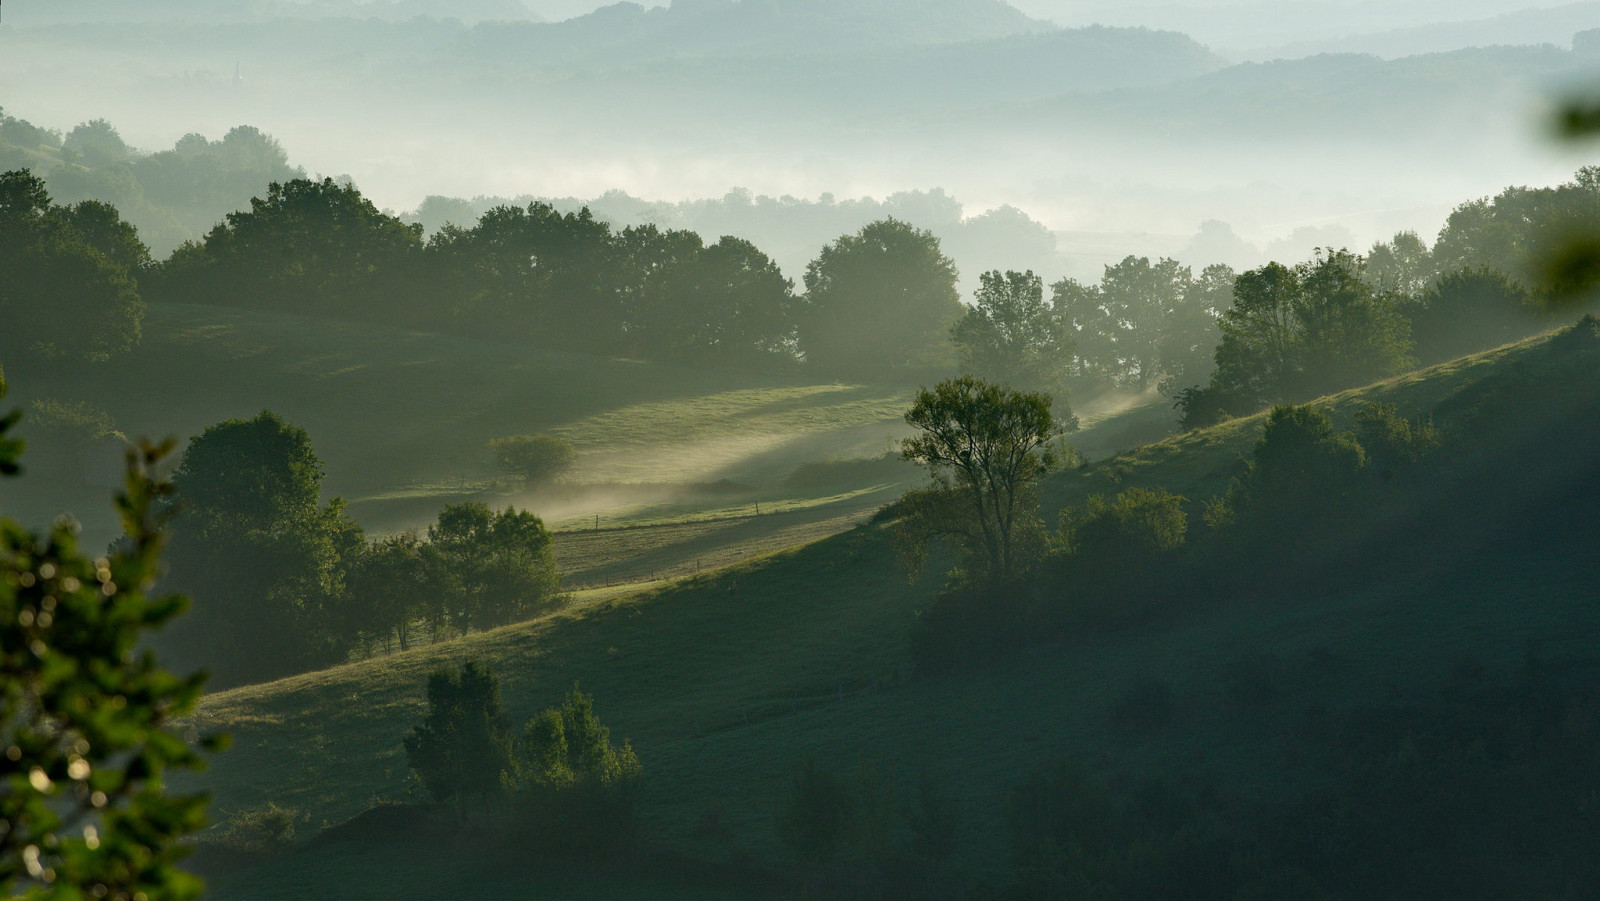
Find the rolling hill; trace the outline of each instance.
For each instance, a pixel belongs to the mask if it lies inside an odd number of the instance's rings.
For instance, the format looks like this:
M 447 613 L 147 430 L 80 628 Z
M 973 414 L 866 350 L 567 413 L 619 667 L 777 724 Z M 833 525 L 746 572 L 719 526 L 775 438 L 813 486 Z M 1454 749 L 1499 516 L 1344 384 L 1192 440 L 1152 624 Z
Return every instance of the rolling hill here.
M 1214 803 L 1236 811 L 1283 804 L 1320 781 L 1333 764 L 1293 737 L 1373 706 L 1420 703 L 1446 689 L 1468 660 L 1474 672 L 1514 673 L 1532 658 L 1563 659 L 1590 653 L 1600 629 L 1600 611 L 1592 603 L 1594 525 L 1575 522 L 1507 535 L 1486 524 L 1482 542 L 1424 566 L 1322 592 L 1265 590 L 1186 610 L 1179 603 L 1162 620 L 1089 633 L 1015 654 L 990 669 L 938 677 L 913 673 L 905 636 L 938 585 L 933 575 L 910 581 L 898 570 L 883 526 L 866 525 L 802 548 L 637 593 L 595 594 L 556 616 L 404 654 L 209 696 L 193 724 L 194 731 L 229 730 L 236 743 L 205 778 L 222 816 L 272 802 L 304 811 L 311 825 L 344 821 L 381 799 L 409 799 L 400 737 L 421 714 L 423 676 L 432 667 L 477 657 L 501 673 L 507 709 L 515 721 L 551 704 L 575 681 L 594 694 L 601 717 L 639 750 L 647 771 L 644 813 L 651 852 L 680 863 L 681 883 L 638 884 L 637 870 L 589 872 L 581 882 L 597 896 L 782 897 L 790 890 L 772 820 L 797 765 L 811 757 L 906 784 L 927 774 L 946 792 L 958 827 L 951 879 L 998 878 L 1008 866 L 999 814 L 1006 792 L 1034 765 L 1066 755 L 1112 786 L 1133 786 L 1160 773 L 1206 789 Z M 343 897 L 385 897 L 397 887 L 468 879 L 483 892 L 569 885 L 570 872 L 470 856 L 482 837 L 463 839 L 447 868 L 409 858 L 391 841 L 350 844 L 332 837 L 262 863 L 215 870 L 212 884 L 218 898 L 284 897 L 313 885 Z M 1367 400 L 1394 403 L 1405 415 L 1433 415 L 1446 430 L 1473 421 L 1466 413 L 1530 385 L 1549 385 L 1554 417 L 1596 405 L 1593 341 L 1538 338 L 1322 400 L 1342 422 Z M 1157 443 L 1054 478 L 1046 491 L 1049 508 L 1132 485 L 1160 485 L 1199 502 L 1226 489 L 1259 432 L 1259 415 Z M 1497 452 L 1531 453 L 1516 435 L 1539 435 L 1539 453 L 1565 462 L 1543 471 L 1551 489 L 1592 480 L 1593 448 L 1550 446 L 1559 418 L 1511 424 Z M 1167 725 L 1129 730 L 1117 714 L 1150 685 L 1160 686 L 1175 711 Z M 1240 701 L 1239 672 L 1265 666 L 1273 681 L 1265 700 Z M 1497 510 L 1510 530 L 1528 521 Z

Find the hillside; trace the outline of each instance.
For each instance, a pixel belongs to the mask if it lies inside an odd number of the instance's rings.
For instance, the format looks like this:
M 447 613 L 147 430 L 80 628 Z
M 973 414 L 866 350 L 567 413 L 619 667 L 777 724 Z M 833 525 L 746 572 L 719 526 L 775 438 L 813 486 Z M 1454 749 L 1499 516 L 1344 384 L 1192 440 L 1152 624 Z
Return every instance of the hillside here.
M 948 797 L 958 829 L 950 871 L 961 879 L 998 878 L 1008 865 L 999 813 L 1005 793 L 1034 765 L 1066 755 L 1112 786 L 1134 787 L 1158 776 L 1206 786 L 1213 803 L 1235 812 L 1288 803 L 1334 766 L 1295 739 L 1366 709 L 1433 699 L 1462 671 L 1511 675 L 1535 659 L 1563 660 L 1592 653 L 1600 612 L 1592 603 L 1594 525 L 1574 522 L 1505 536 L 1485 524 L 1484 541 L 1401 574 L 1308 594 L 1261 590 L 1132 627 L 1093 632 L 1015 655 L 997 667 L 943 678 L 911 673 L 906 635 L 938 583 L 931 575 L 910 583 L 896 568 L 884 528 L 868 525 L 797 550 L 641 593 L 593 597 L 557 616 L 414 652 L 210 696 L 195 721 L 195 731 L 228 730 L 236 741 L 205 779 L 223 815 L 272 802 L 305 811 L 311 824 L 345 821 L 379 798 L 407 798 L 401 736 L 421 714 L 423 674 L 438 664 L 477 656 L 502 674 L 507 710 L 517 720 L 553 703 L 575 680 L 593 694 L 604 721 L 634 743 L 646 765 L 645 823 L 655 849 L 688 857 L 686 897 L 715 897 L 715 886 L 745 885 L 741 896 L 782 895 L 788 884 L 758 877 L 783 860 L 771 823 L 797 765 L 812 756 L 906 784 L 928 774 Z M 1324 400 L 1341 420 L 1367 399 L 1389 401 L 1411 416 L 1432 411 L 1446 427 L 1521 386 L 1549 384 L 1554 413 L 1594 409 L 1593 350 L 1538 338 Z M 281 860 L 214 873 L 215 898 L 281 897 L 312 883 L 345 897 L 384 897 L 398 885 L 437 885 L 467 872 L 486 891 L 562 878 L 529 864 L 456 864 L 442 872 L 412 861 L 395 847 L 328 841 Z M 1259 432 L 1259 416 L 1154 444 L 1056 478 L 1048 489 L 1050 507 L 1133 484 L 1160 485 L 1199 501 L 1224 489 Z M 1540 453 L 1565 462 L 1542 472 L 1552 488 L 1595 471 L 1592 448 L 1548 445 L 1561 421 L 1530 420 L 1493 446 L 1496 454 L 1525 454 L 1517 435 L 1540 437 Z M 1176 711 L 1165 725 L 1129 727 L 1122 710 L 1154 684 Z M 665 886 L 639 887 L 625 869 L 587 876 L 588 890 L 618 896 L 672 896 Z

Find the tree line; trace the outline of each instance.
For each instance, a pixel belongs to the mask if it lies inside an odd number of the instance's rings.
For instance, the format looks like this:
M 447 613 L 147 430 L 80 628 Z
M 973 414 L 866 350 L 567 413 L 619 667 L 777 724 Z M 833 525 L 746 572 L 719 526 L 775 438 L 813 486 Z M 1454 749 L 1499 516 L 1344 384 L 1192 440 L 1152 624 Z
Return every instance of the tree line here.
M 651 225 L 615 229 L 586 209 L 565 213 L 544 202 L 492 207 L 470 226 L 447 225 L 425 241 L 421 228 L 379 210 L 350 184 L 305 178 L 278 182 L 206 233 L 156 263 L 115 208 L 99 202 L 53 205 L 41 180 L 22 169 L 4 174 L 11 221 L 75 221 L 67 231 L 105 258 L 92 272 L 56 253 L 31 252 L 23 269 L 65 287 L 18 285 L 5 307 L 20 315 L 42 315 L 27 300 L 66 290 L 79 305 L 73 317 L 99 323 L 110 333 L 96 353 L 105 356 L 136 341 L 141 300 L 243 306 L 516 341 L 539 347 L 702 365 L 809 368 L 826 375 L 867 376 L 896 370 L 927 373 L 956 369 L 1019 388 L 1053 393 L 1159 389 L 1179 400 L 1190 425 L 1359 383 L 1514 338 L 1539 328 L 1538 254 L 1600 208 L 1600 179 L 1591 167 L 1569 184 L 1540 190 L 1517 188 L 1457 208 L 1431 248 L 1407 232 L 1360 255 L 1332 248 L 1298 264 L 1273 263 L 1245 273 L 1133 256 L 1106 268 L 1097 285 L 1063 279 L 1048 286 L 1033 272 L 983 272 L 970 306 L 960 303 L 957 270 L 932 233 L 899 219 L 882 219 L 826 244 L 804 270 L 802 291 L 753 243 L 728 235 L 710 244 L 694 232 Z
M 564 602 L 550 533 L 536 514 L 511 508 L 496 511 L 481 503 L 448 504 L 423 534 L 407 533 L 368 539 L 337 498 L 324 504 L 320 499 L 323 471 L 306 432 L 265 410 L 251 420 L 233 419 L 212 426 L 190 441 L 172 478 L 179 512 L 172 525 L 170 586 L 195 598 L 195 611 L 161 636 L 163 651 L 182 664 L 208 666 L 219 685 L 261 681 L 342 662 L 353 653 L 406 649 L 421 639 L 434 640 L 521 621 Z

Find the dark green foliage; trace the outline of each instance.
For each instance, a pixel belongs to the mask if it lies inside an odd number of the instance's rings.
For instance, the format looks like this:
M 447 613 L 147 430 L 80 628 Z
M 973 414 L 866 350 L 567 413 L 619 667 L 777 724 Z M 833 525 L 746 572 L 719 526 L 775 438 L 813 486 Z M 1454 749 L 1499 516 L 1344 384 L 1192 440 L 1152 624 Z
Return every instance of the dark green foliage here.
M 427 686 L 428 716 L 403 740 L 408 762 L 436 802 L 454 806 L 459 813 L 467 800 L 497 794 L 514 782 L 513 742 L 510 727 L 502 709 L 498 677 L 475 661 L 468 661 L 457 671 L 446 668 L 429 673 Z
M 952 328 L 951 337 L 959 352 L 962 371 L 979 378 L 1021 390 L 1043 391 L 1061 397 L 1065 406 L 1065 381 L 1071 371 L 1073 356 L 1071 337 L 1049 303 L 1043 299 L 1042 280 L 1031 272 L 990 272 L 982 273 L 974 304 Z
M 436 801 L 464 818 L 470 810 L 489 815 L 497 827 L 506 829 L 508 839 L 499 843 L 521 855 L 530 851 L 570 858 L 606 856 L 632 844 L 637 832 L 636 810 L 643 769 L 629 742 L 617 747 L 593 710 L 593 698 L 574 686 L 560 707 L 546 709 L 526 723 L 517 738 L 502 709 L 498 677 L 475 661 L 468 661 L 458 672 L 445 668 L 431 673 L 427 682 L 428 716 L 404 740 L 408 762 Z
M 1586 298 L 1593 285 L 1582 248 L 1592 237 L 1593 222 L 1600 213 L 1600 167 L 1581 168 L 1570 183 L 1548 188 L 1511 187 L 1494 197 L 1460 205 L 1450 214 L 1434 248 L 1435 266 L 1441 274 L 1488 267 L 1506 274 L 1513 282 L 1528 291 L 1537 301 L 1567 304 Z
M 306 432 L 265 410 L 252 420 L 231 420 L 212 426 L 191 441 L 173 478 L 183 510 L 175 525 L 172 580 L 197 598 L 196 610 L 173 638 L 173 651 L 209 666 L 223 683 L 273 678 L 343 659 L 353 638 L 341 616 L 346 567 L 362 548 L 361 528 L 344 514 L 340 499 L 323 506 L 319 497 L 323 472 Z
M 1017 391 L 964 376 L 920 391 L 905 419 L 918 433 L 903 441 L 903 457 L 929 467 L 933 486 L 907 497 L 908 513 L 900 529 L 902 544 L 916 556 L 931 538 L 947 535 L 960 545 L 971 576 L 1004 584 L 1028 566 L 1037 542 L 1038 518 L 1034 486 L 1055 464 L 1052 441 L 1077 422 L 1067 410 L 1054 414 L 1050 396 Z
M 1418 358 L 1424 363 L 1436 363 L 1529 336 L 1542 325 L 1526 291 L 1498 270 L 1481 268 L 1456 272 L 1442 277 L 1404 310 L 1410 320 Z
M 350 567 L 346 582 L 347 594 L 343 616 L 348 630 L 358 635 L 370 646 L 375 643 L 387 651 L 395 642 L 402 651 L 410 648 L 418 621 L 433 615 L 440 620 L 446 618 L 435 610 L 441 601 L 424 543 L 414 534 L 407 533 L 373 540 Z
M 1234 414 L 1252 412 L 1267 403 L 1311 397 L 1321 393 L 1368 382 L 1403 370 L 1411 364 L 1409 324 L 1399 313 L 1392 296 L 1375 294 L 1362 277 L 1362 260 L 1343 251 L 1322 253 L 1315 260 L 1290 268 L 1274 263 L 1240 275 L 1234 285 L 1234 306 L 1223 314 L 1219 323 L 1223 339 L 1216 349 L 1216 369 L 1207 393 L 1186 396 L 1185 425 L 1200 425 L 1211 418 L 1211 409 L 1220 408 Z M 1196 405 L 1195 415 L 1188 415 L 1187 405 Z
M 778 834 L 785 847 L 800 861 L 813 864 L 828 862 L 838 854 L 852 815 L 854 800 L 845 783 L 833 773 L 818 766 L 815 760 L 808 758 L 792 779 L 789 791 L 777 821 Z
M 1059 543 L 1067 552 L 1089 554 L 1105 561 L 1158 554 L 1175 550 L 1184 544 L 1188 521 L 1184 508 L 1187 499 L 1161 489 L 1132 488 L 1119 494 L 1109 503 L 1100 495 L 1090 495 L 1082 509 L 1072 508 L 1063 511 Z
M 1441 442 L 1440 434 L 1430 421 L 1414 423 L 1398 415 L 1393 405 L 1370 403 L 1357 412 L 1355 434 L 1365 453 L 1368 467 L 1379 479 L 1390 480 L 1417 465 L 1440 448 Z
M 933 234 L 892 218 L 875 222 L 824 247 L 818 257 L 807 266 L 805 303 L 799 318 L 799 344 L 808 364 L 826 372 L 857 373 L 899 368 L 937 368 L 950 362 L 949 328 L 963 313 L 956 288 L 957 271 L 953 262 L 941 253 L 938 239 Z
M 516 750 L 521 788 L 515 801 L 532 843 L 542 851 L 567 856 L 604 856 L 633 844 L 638 829 L 637 808 L 643 768 L 630 743 L 612 744 L 609 731 L 595 715 L 592 697 L 574 686 L 559 708 L 548 708 L 527 722 Z
M 1352 502 L 1356 476 L 1366 464 L 1365 449 L 1351 432 L 1336 432 L 1326 411 L 1315 407 L 1279 404 L 1269 414 L 1245 476 L 1238 480 L 1222 503 L 1228 511 L 1212 510 L 1214 518 L 1244 525 L 1275 541 L 1310 541 L 1310 536 L 1297 537 L 1280 532 L 1282 521 L 1316 508 L 1323 516 L 1357 513 Z
M 486 629 L 519 621 L 561 604 L 560 579 L 551 547 L 551 536 L 538 516 L 511 508 L 497 512 L 480 503 L 447 505 L 428 531 L 428 542 L 423 552 L 434 575 L 434 584 L 440 595 L 441 611 L 461 633 L 471 629 Z
M 93 560 L 81 553 L 72 526 L 60 522 L 46 535 L 32 535 L 10 520 L 0 526 L 0 722 L 0 892 L 9 897 L 76 898 L 84 897 L 189 899 L 199 895 L 200 881 L 175 867 L 186 851 L 182 839 L 204 825 L 204 795 L 167 792 L 166 775 L 202 767 L 201 757 L 178 735 L 177 722 L 192 710 L 200 694 L 202 677 L 179 678 L 165 671 L 140 643 L 184 609 L 184 599 L 146 595 L 157 576 L 170 486 L 150 477 L 167 449 L 143 445 L 130 455 L 126 489 L 117 502 L 127 536 L 116 553 Z M 0 470 L 13 470 L 19 446 L 0 440 Z M 221 740 L 205 739 L 206 748 L 220 748 Z M 0 439 L 14 420 L 0 421 Z
M 24 169 L 0 173 L 0 270 L 7 274 L 0 282 L 0 318 L 7 324 L 0 336 L 0 352 L 11 358 L 61 358 L 77 360 L 103 360 L 134 345 L 139 339 L 144 307 L 128 266 L 149 259 L 133 230 L 108 206 L 53 207 L 42 180 Z
M 542 345 L 592 351 L 619 350 L 625 317 L 615 281 L 620 256 L 609 226 L 595 218 L 588 209 L 564 215 L 548 204 L 536 202 L 526 207 L 502 206 L 487 211 L 471 229 L 448 225 L 428 242 L 429 271 L 445 301 L 445 307 L 468 332 L 518 338 Z
M 163 300 L 230 305 L 349 318 L 380 317 L 392 322 L 409 312 L 404 300 L 413 287 L 414 271 L 422 250 L 421 229 L 382 213 L 353 186 L 337 184 L 331 179 L 272 182 L 265 198 L 252 198 L 250 209 L 231 213 L 198 244 L 185 244 L 163 265 L 157 293 Z
M 573 465 L 574 453 L 571 443 L 551 435 L 522 435 L 493 439 L 489 446 L 498 467 L 523 479 L 526 484 L 539 485 L 550 482 L 570 469 Z
M 1213 324 L 1230 303 L 1234 274 L 1227 266 L 1209 265 L 1198 278 L 1175 260 L 1129 256 L 1115 265 L 1106 265 L 1100 284 L 1088 287 L 1068 278 L 1052 285 L 1053 310 L 1073 344 L 1076 356 L 1075 376 L 1088 387 L 1118 386 L 1140 390 L 1159 384 L 1164 392 L 1173 394 L 1208 377 L 1217 336 Z

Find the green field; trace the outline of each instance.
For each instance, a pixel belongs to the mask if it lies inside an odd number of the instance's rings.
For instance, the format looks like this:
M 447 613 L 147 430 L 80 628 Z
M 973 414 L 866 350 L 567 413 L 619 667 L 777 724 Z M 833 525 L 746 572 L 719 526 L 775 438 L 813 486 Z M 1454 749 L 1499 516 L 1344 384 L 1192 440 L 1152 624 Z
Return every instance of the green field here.
M 913 468 L 837 466 L 799 484 L 788 477 L 802 464 L 878 457 L 901 435 L 914 384 L 817 384 L 802 374 L 700 369 L 525 349 L 506 344 L 230 308 L 155 304 L 148 309 L 142 345 L 108 364 L 9 368 L 10 405 L 26 407 L 35 400 L 85 401 L 108 412 L 127 436 L 192 436 L 215 422 L 268 409 L 307 429 L 326 470 L 325 494 L 345 497 L 351 514 L 372 534 L 424 528 L 446 503 L 474 501 L 532 509 L 558 531 L 558 559 L 575 587 L 692 574 L 838 532 L 898 495 L 918 476 Z M 91 547 L 110 541 L 116 528 L 107 496 L 116 483 L 120 445 L 106 441 L 64 467 L 44 467 L 32 477 L 0 484 L 0 507 L 36 526 L 70 511 L 82 522 Z M 547 431 L 569 440 L 577 450 L 576 467 L 562 486 L 528 493 L 494 470 L 486 446 L 492 437 Z M 1114 399 L 1073 442 L 1097 456 L 1166 433 L 1173 419 L 1164 402 L 1123 410 L 1127 399 Z M 35 447 L 30 461 L 80 453 L 44 442 Z
M 600 716 L 638 749 L 647 773 L 644 813 L 650 846 L 713 867 L 782 862 L 772 821 L 794 770 L 808 756 L 887 776 L 904 785 L 927 773 L 947 792 L 960 821 L 955 872 L 994 877 L 1007 866 L 999 802 L 1021 774 L 1042 761 L 1070 755 L 1122 785 L 1152 773 L 1184 772 L 1243 807 L 1273 801 L 1286 785 L 1262 775 L 1295 764 L 1281 734 L 1319 709 L 1337 711 L 1392 697 L 1400 685 L 1415 696 L 1435 689 L 1453 664 L 1469 657 L 1497 672 L 1511 670 L 1535 647 L 1552 657 L 1583 651 L 1600 635 L 1600 608 L 1591 602 L 1595 563 L 1588 537 L 1554 542 L 1533 556 L 1493 547 L 1476 549 L 1478 564 L 1458 569 L 1420 568 L 1402 578 L 1313 602 L 1269 592 L 1178 617 L 1154 629 L 1114 631 L 1019 653 L 1001 667 L 957 677 L 912 676 L 906 634 L 939 583 L 932 574 L 911 582 L 897 567 L 883 527 L 864 525 L 801 548 L 637 592 L 611 589 L 580 595 L 576 605 L 552 617 L 393 656 L 209 696 L 193 724 L 194 732 L 228 731 L 236 742 L 204 778 L 220 816 L 272 802 L 304 810 L 313 825 L 339 823 L 380 799 L 409 799 L 401 737 L 421 715 L 424 675 L 431 668 L 477 656 L 501 674 L 508 712 L 518 720 L 556 702 L 575 681 L 594 694 Z M 1260 429 L 1255 417 L 1172 439 L 1055 477 L 1046 489 L 1052 507 L 1130 484 L 1162 485 L 1198 500 L 1224 490 Z M 217 898 L 293 898 L 309 884 L 337 897 L 385 897 L 397 885 L 439 884 L 431 863 L 381 851 L 366 867 L 321 846 L 213 878 Z M 1519 367 L 1541 338 L 1326 399 L 1341 420 L 1367 399 L 1386 400 L 1415 415 L 1482 378 Z M 1243 710 L 1226 699 L 1225 674 L 1237 660 L 1270 654 L 1294 688 L 1294 707 Z M 1171 686 L 1182 713 L 1179 727 L 1153 738 L 1112 728 L 1109 711 L 1136 686 L 1152 679 Z M 578 898 L 538 867 L 473 873 L 486 898 L 505 886 Z M 625 875 L 599 874 L 586 883 L 628 897 L 673 897 L 678 890 L 627 883 Z M 703 884 L 682 897 L 719 897 Z

